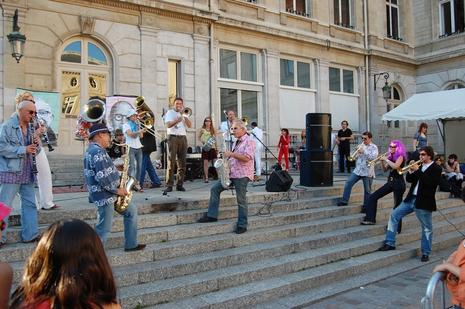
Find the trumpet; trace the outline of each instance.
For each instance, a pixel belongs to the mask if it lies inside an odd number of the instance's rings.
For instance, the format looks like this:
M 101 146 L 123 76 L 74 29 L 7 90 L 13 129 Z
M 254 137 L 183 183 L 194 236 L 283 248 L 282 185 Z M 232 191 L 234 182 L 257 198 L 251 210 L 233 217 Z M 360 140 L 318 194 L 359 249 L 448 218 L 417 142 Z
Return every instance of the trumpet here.
M 353 152 L 347 159 L 348 161 L 352 161 L 351 162 L 356 160 L 359 154 L 359 151 L 363 146 L 364 145 L 363 142 L 362 143 L 357 146 L 357 147 Z
M 420 158 L 420 160 L 413 162 L 412 163 L 413 159 L 410 164 L 398 170 L 399 175 L 403 175 L 406 172 L 412 167 L 416 165 L 420 165 L 422 164 L 422 160 Z
M 246 116 L 245 116 L 241 118 L 242 123 L 243 121 L 244 126 L 247 126 L 249 122 L 249 118 Z
M 185 107 L 183 111 L 182 116 L 188 118 L 192 115 L 192 109 L 188 107 Z
M 374 159 L 370 161 L 367 162 L 367 166 L 370 167 L 374 166 L 375 165 L 384 158 L 387 158 L 389 156 L 390 152 L 389 151 L 385 153 L 381 155 L 380 155 Z

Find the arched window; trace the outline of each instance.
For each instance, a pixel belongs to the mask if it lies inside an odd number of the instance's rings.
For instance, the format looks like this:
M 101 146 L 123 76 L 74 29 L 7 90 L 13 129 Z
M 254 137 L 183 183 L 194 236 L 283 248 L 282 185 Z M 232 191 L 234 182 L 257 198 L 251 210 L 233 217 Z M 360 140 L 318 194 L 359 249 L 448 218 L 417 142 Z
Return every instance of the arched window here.
M 81 101 L 85 103 L 89 98 L 95 96 L 106 97 L 111 78 L 111 59 L 109 53 L 97 42 L 89 38 L 74 38 L 64 43 L 59 58 L 59 78 L 61 82 L 61 108 L 63 116 L 78 116 L 81 109 Z
M 386 101 L 387 107 L 387 112 L 397 107 L 401 102 L 401 92 L 399 88 L 397 86 L 393 85 L 394 86 L 391 86 L 390 96 L 389 97 Z M 394 128 L 400 128 L 400 124 L 399 121 L 394 121 Z M 392 127 L 392 121 L 387 121 L 387 125 L 389 129 Z
M 449 90 L 460 89 L 465 88 L 465 84 L 460 82 L 454 82 L 450 84 L 445 88 L 445 90 Z

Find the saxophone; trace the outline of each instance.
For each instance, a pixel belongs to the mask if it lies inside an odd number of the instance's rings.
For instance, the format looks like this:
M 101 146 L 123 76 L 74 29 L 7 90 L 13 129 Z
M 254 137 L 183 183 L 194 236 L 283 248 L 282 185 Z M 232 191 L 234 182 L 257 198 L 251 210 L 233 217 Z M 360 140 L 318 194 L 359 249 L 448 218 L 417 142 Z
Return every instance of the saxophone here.
M 230 169 L 229 163 L 228 159 L 223 157 L 223 153 L 226 148 L 227 150 L 226 141 L 226 131 L 223 135 L 222 146 L 222 150 L 219 154 L 219 158 L 215 161 L 214 166 L 216 170 L 221 183 L 224 189 L 228 189 L 231 185 L 231 181 L 229 177 Z
M 117 199 L 114 204 L 114 210 L 120 214 L 124 214 L 127 209 L 132 198 L 133 192 L 131 191 L 133 186 L 135 182 L 134 178 L 128 175 L 129 163 L 129 149 L 130 149 L 128 145 L 124 145 L 126 149 L 124 156 L 124 161 L 120 179 L 119 188 L 125 188 L 129 195 L 123 196 L 118 195 Z

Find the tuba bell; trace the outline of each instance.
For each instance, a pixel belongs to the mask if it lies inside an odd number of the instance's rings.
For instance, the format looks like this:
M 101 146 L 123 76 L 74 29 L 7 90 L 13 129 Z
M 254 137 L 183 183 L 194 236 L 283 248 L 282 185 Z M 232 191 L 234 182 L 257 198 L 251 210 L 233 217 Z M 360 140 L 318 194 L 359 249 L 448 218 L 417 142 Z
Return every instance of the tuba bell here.
M 83 108 L 83 112 L 81 116 L 84 121 L 91 123 L 100 122 L 103 118 L 105 115 L 105 104 L 103 100 L 96 98 L 92 98 L 94 99 L 91 99 L 85 104 Z

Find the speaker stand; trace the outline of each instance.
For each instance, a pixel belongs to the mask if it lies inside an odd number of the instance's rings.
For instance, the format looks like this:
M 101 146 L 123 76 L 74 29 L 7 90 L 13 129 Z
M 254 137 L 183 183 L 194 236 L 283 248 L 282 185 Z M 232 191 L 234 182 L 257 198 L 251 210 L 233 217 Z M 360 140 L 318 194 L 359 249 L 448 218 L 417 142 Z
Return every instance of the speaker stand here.
M 260 142 L 260 143 L 265 149 L 265 184 L 261 184 L 253 185 L 254 187 L 257 186 L 264 186 L 268 180 L 269 175 L 268 170 L 268 155 L 267 157 L 268 151 L 278 162 L 278 159 L 273 153 L 263 142 L 263 141 L 256 136 L 255 133 L 251 132 L 250 132 L 255 138 L 256 140 Z

